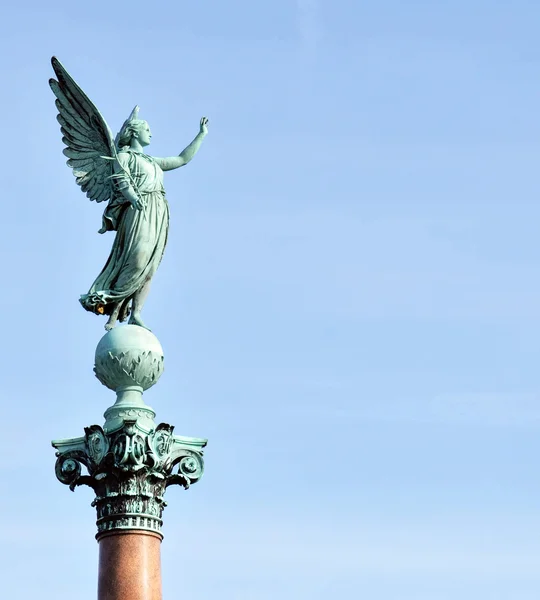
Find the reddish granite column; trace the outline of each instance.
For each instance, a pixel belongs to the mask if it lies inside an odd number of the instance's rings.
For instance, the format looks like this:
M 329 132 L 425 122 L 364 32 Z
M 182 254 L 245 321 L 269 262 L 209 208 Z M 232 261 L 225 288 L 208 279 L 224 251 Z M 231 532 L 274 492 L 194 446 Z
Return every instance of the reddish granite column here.
M 110 533 L 100 536 L 99 547 L 98 600 L 162 600 L 160 555 L 161 536 L 150 532 L 131 530 L 132 531 Z

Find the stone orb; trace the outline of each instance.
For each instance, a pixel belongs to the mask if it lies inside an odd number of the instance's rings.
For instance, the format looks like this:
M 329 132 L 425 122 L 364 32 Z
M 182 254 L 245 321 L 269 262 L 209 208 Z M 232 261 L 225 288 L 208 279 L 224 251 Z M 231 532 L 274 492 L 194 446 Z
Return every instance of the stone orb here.
M 160 342 L 154 334 L 145 328 L 135 325 L 122 325 L 114 328 L 103 336 L 96 348 L 94 372 L 102 384 L 112 390 L 117 391 L 121 388 L 133 386 L 139 387 L 144 391 L 157 383 L 163 371 L 164 355 Z

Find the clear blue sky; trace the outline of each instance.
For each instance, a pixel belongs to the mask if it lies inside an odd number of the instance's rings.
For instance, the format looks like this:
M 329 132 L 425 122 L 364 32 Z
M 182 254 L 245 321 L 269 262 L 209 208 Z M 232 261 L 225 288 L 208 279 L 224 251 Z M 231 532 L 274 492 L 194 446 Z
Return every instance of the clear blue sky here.
M 116 130 L 136 102 L 152 126 L 154 155 L 176 154 L 194 137 L 202 114 L 210 118 L 210 134 L 193 164 L 165 176 L 172 217 L 170 241 L 144 314 L 166 350 L 166 374 L 145 399 L 178 433 L 209 438 L 206 477 L 189 492 L 169 489 L 163 548 L 164 597 L 200 600 L 315 600 L 342 597 L 375 600 L 537 600 L 540 594 L 540 341 L 540 82 L 539 3 L 532 0 L 371 0 L 244 0 L 184 2 L 101 1 L 10 2 L 0 16 L 2 67 L 2 339 L 1 534 L 2 593 L 5 598 L 95 599 L 97 560 L 92 492 L 85 487 L 72 494 L 54 478 L 51 438 L 82 435 L 83 427 L 98 422 L 114 398 L 92 375 L 93 354 L 105 320 L 84 312 L 78 303 L 106 259 L 113 237 L 98 235 L 102 208 L 85 200 L 65 165 L 53 98 L 47 84 L 52 53 L 59 57 Z

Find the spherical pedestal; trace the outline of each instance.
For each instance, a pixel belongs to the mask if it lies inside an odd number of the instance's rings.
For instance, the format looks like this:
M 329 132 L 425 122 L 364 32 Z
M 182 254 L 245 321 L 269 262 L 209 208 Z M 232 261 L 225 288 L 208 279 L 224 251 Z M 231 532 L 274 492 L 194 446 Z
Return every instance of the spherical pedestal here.
M 163 371 L 164 356 L 160 342 L 152 332 L 136 325 L 125 325 L 114 328 L 102 337 L 96 349 L 94 370 L 97 378 L 108 388 L 117 391 L 119 387 L 132 386 L 140 386 L 144 392 L 158 381 Z
M 111 432 L 121 428 L 126 420 L 136 420 L 141 429 L 148 432 L 155 427 L 154 419 L 155 413 L 150 407 L 146 406 L 142 398 L 142 392 L 156 384 L 163 371 L 164 356 L 162 347 L 155 335 L 147 329 L 134 325 L 124 325 L 113 329 L 103 336 L 96 349 L 94 372 L 102 384 L 117 393 L 116 403 L 105 412 L 105 432 Z

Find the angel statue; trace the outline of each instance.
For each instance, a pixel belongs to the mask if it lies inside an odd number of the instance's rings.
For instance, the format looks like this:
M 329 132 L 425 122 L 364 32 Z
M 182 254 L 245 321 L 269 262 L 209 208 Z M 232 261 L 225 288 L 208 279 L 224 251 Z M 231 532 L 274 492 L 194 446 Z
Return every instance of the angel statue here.
M 98 232 L 116 231 L 115 239 L 107 262 L 87 293 L 81 296 L 80 301 L 85 309 L 96 314 L 107 314 L 109 318 L 104 329 L 111 330 L 118 320 L 122 322 L 129 316 L 129 324 L 146 327 L 141 318 L 141 311 L 149 290 L 151 280 L 161 261 L 166 246 L 169 224 L 169 210 L 163 185 L 163 172 L 178 168 L 186 164 L 194 157 L 208 131 L 208 118 L 202 117 L 199 132 L 192 142 L 177 156 L 166 158 L 148 156 L 143 149 L 151 142 L 151 131 L 147 122 L 138 118 L 139 106 L 135 107 L 115 138 L 101 114 L 54 56 L 51 62 L 58 80 L 50 79 L 49 83 L 55 96 L 63 142 L 66 146 L 63 152 L 79 186 L 90 200 L 108 203 L 103 215 L 102 227 Z

